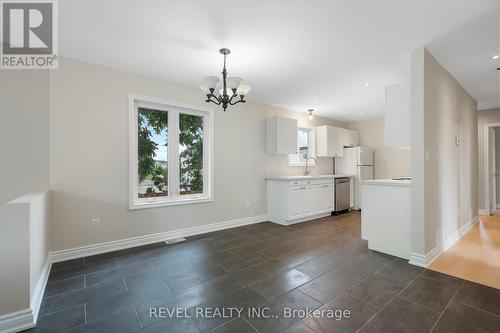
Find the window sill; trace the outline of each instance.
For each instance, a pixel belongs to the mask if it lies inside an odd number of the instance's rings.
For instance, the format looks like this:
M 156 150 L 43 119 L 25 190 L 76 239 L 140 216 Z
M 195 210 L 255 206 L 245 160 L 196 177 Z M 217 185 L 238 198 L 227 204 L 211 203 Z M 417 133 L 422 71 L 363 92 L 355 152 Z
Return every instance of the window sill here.
M 142 209 L 153 208 L 173 206 L 185 205 L 214 202 L 214 199 L 211 197 L 198 197 L 196 198 L 184 198 L 172 200 L 152 201 L 136 202 L 129 205 L 129 210 L 137 210 Z

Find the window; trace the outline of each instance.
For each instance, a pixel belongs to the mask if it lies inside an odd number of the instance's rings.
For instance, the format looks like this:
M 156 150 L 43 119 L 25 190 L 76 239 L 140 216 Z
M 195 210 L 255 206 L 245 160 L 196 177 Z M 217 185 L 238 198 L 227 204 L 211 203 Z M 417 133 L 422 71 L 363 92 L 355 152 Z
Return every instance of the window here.
M 187 106 L 145 97 L 131 96 L 130 101 L 130 209 L 212 201 L 212 170 L 211 143 L 212 111 L 208 109 Z
M 305 165 L 305 160 L 304 156 L 314 156 L 314 133 L 312 129 L 308 128 L 298 128 L 297 143 L 297 154 L 289 154 L 289 165 L 294 166 L 301 166 Z M 312 159 L 307 162 L 312 166 L 316 165 Z

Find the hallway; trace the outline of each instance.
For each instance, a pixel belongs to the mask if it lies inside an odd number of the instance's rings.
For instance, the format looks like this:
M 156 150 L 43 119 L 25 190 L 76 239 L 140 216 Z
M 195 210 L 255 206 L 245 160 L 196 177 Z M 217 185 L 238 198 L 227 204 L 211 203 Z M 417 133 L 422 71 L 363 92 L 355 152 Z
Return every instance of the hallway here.
M 497 210 L 496 214 L 492 216 L 480 216 L 480 221 L 449 249 L 433 262 L 429 269 L 444 273 L 486 285 L 500 289 L 500 210 Z

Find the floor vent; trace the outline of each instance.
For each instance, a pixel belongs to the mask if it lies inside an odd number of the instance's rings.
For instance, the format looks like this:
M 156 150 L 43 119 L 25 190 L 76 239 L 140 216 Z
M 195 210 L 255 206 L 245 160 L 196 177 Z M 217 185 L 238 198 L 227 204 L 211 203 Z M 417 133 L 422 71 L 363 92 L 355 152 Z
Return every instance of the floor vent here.
M 186 240 L 185 238 L 181 237 L 180 238 L 176 238 L 167 240 L 164 242 L 167 244 L 172 244 L 182 242 Z

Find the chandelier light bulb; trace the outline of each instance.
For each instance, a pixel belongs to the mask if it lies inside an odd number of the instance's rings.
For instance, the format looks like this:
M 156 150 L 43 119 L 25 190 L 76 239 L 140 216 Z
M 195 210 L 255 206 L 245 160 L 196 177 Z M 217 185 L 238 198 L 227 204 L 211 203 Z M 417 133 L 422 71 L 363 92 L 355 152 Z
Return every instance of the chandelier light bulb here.
M 314 118 L 314 115 L 312 114 L 314 110 L 312 109 L 308 109 L 309 115 L 308 114 L 308 119 L 311 120 Z

